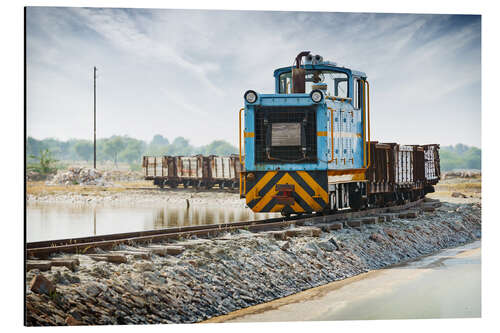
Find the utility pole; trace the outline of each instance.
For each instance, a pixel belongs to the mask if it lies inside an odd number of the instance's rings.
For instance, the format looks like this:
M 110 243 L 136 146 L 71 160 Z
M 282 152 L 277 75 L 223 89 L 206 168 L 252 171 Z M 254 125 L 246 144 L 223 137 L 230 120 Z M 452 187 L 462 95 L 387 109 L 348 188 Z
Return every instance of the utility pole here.
M 97 69 L 94 65 L 94 169 L 96 169 L 96 73 Z

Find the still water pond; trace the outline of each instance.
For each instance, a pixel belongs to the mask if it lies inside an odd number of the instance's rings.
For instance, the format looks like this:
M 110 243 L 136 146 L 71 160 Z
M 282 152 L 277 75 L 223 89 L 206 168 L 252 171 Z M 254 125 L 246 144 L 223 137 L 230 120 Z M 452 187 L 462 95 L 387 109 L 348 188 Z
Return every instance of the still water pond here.
M 371 272 L 316 288 L 282 299 L 246 309 L 241 312 L 229 316 L 228 321 L 254 322 L 285 321 L 309 321 L 389 319 L 460 318 L 481 317 L 481 242 L 478 241 L 464 246 L 445 250 L 437 254 L 398 266 Z
M 180 226 L 213 224 L 261 219 L 280 215 L 278 214 L 255 214 L 250 209 L 240 208 L 219 208 L 200 206 L 183 207 L 175 206 L 165 206 L 153 208 L 140 207 L 92 206 L 85 205 L 77 206 L 70 204 L 28 204 L 26 224 L 28 242 L 76 237 L 81 237 L 126 232 L 140 231 Z

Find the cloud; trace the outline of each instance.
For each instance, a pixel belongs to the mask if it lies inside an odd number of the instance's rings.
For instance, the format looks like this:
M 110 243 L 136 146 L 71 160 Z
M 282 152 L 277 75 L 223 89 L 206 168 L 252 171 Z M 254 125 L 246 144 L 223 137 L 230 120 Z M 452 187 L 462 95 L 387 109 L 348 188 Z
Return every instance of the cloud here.
M 126 134 L 148 140 L 157 132 L 172 139 L 180 135 L 191 138 L 193 144 L 202 144 L 214 139 L 224 139 L 237 144 L 237 111 L 241 106 L 243 92 L 249 89 L 265 92 L 274 92 L 273 71 L 277 67 L 290 66 L 298 51 L 309 50 L 328 59 L 367 73 L 372 87 L 373 134 L 382 140 L 408 142 L 436 141 L 445 144 L 459 142 L 480 145 L 480 139 L 481 23 L 478 16 L 340 13 L 121 9 L 30 7 L 27 12 L 28 94 L 28 134 L 37 137 L 87 137 L 90 133 L 89 113 L 93 106 L 92 66 L 98 66 L 98 135 Z M 443 129 L 430 124 L 434 118 L 441 122 L 453 120 L 453 125 Z

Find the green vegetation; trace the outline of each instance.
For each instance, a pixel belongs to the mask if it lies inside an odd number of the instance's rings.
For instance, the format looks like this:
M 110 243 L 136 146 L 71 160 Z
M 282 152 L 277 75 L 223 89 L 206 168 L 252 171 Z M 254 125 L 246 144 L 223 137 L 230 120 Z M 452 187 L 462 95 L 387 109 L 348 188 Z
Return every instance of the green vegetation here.
M 29 171 L 33 171 L 38 173 L 42 175 L 46 175 L 57 172 L 57 168 L 55 165 L 58 161 L 52 157 L 52 153 L 47 149 L 41 150 L 39 156 L 33 155 L 29 155 L 29 160 L 32 161 L 27 163 L 27 168 Z
M 196 147 L 190 144 L 188 138 L 178 137 L 171 141 L 157 133 L 149 143 L 144 141 L 126 136 L 115 136 L 97 140 L 97 161 L 111 161 L 115 163 L 122 162 L 129 164 L 133 170 L 140 170 L 143 155 L 178 155 L 187 156 L 199 154 L 208 155 L 225 155 L 236 154 L 238 150 L 228 142 L 221 140 L 216 140 L 204 146 Z M 40 140 L 28 137 L 26 146 L 27 162 L 36 161 L 28 165 L 32 171 L 54 169 L 56 160 L 73 161 L 89 161 L 93 159 L 93 143 L 88 140 L 71 139 L 66 142 L 51 138 Z M 481 169 L 481 152 L 479 148 L 467 146 L 462 144 L 458 144 L 454 146 L 444 146 L 440 148 L 441 171 L 448 171 L 456 169 Z
M 199 154 L 210 155 L 227 155 L 237 153 L 237 148 L 225 141 L 221 140 L 216 140 L 206 145 L 200 147 L 196 147 L 190 144 L 188 139 L 181 137 L 177 137 L 171 142 L 166 138 L 157 133 L 149 143 L 145 141 L 125 136 L 113 136 L 109 138 L 98 139 L 96 143 L 97 147 L 97 161 L 112 161 L 115 165 L 119 162 L 123 162 L 129 164 L 133 170 L 140 170 L 142 162 L 142 155 L 168 155 L 187 156 Z M 31 158 L 40 159 L 44 150 L 59 160 L 70 161 L 89 161 L 93 159 L 93 142 L 89 140 L 83 140 L 71 139 L 66 141 L 62 141 L 52 138 L 38 140 L 32 137 L 28 137 L 26 147 L 27 159 Z
M 82 160 L 89 161 L 93 155 L 93 147 L 92 143 L 85 141 L 81 141 L 77 143 L 74 146 L 75 151 L 77 154 Z
M 479 148 L 467 146 L 462 144 L 458 144 L 454 146 L 445 146 L 441 147 L 440 152 L 440 162 L 442 171 L 448 171 L 456 169 L 481 169 L 481 151 Z

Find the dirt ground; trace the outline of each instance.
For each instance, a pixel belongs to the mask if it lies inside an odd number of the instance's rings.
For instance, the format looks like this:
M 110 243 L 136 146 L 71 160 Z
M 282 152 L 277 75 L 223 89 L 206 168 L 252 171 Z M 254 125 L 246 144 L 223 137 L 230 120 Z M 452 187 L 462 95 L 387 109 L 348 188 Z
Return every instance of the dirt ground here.
M 190 188 L 166 189 L 160 189 L 152 184 L 152 181 L 139 180 L 126 182 L 114 182 L 112 186 L 107 187 L 103 186 L 59 185 L 49 185 L 42 181 L 27 181 L 27 203 L 34 202 L 51 203 L 53 202 L 95 204 L 106 202 L 143 205 L 148 204 L 154 205 L 163 204 L 167 201 L 173 203 L 185 204 L 188 199 L 190 204 L 209 205 L 228 205 L 236 207 L 245 207 L 244 199 L 240 199 L 238 192 L 217 189 L 207 190 L 197 190 Z M 469 178 L 447 177 L 436 185 L 436 192 L 426 195 L 429 197 L 453 203 L 473 203 L 481 201 L 481 176 Z
M 27 203 L 61 203 L 84 204 L 108 204 L 134 206 L 134 205 L 155 207 L 161 205 L 168 204 L 191 205 L 238 207 L 245 207 L 244 199 L 240 199 L 238 192 L 227 190 L 223 190 L 215 188 L 210 190 L 197 190 L 190 188 L 166 189 L 160 189 L 152 184 L 153 181 L 114 182 L 112 186 L 93 186 L 89 185 L 85 186 L 77 185 L 48 185 L 42 181 L 27 182 Z
M 435 187 L 436 192 L 428 194 L 427 197 L 449 202 L 454 203 L 473 203 L 480 202 L 482 198 L 481 175 L 476 177 L 468 178 L 450 177 L 446 177 L 438 183 Z

